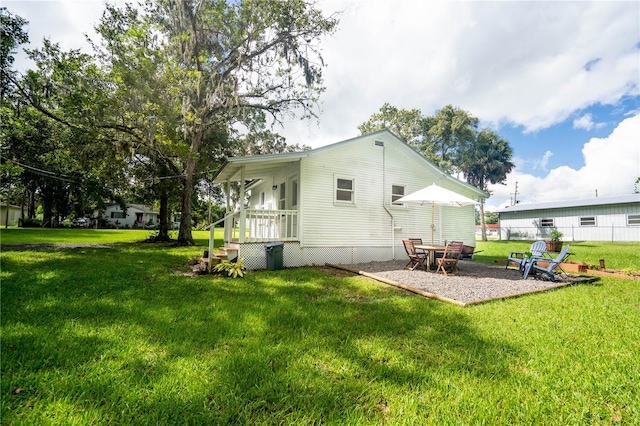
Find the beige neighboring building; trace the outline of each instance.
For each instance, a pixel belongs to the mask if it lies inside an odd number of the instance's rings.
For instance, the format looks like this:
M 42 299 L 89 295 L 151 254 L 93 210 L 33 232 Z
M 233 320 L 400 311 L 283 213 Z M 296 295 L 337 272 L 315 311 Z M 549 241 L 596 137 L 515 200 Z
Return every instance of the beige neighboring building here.
M 19 220 L 21 216 L 21 208 L 20 206 L 4 203 L 0 203 L 0 226 L 12 226 L 17 225 Z

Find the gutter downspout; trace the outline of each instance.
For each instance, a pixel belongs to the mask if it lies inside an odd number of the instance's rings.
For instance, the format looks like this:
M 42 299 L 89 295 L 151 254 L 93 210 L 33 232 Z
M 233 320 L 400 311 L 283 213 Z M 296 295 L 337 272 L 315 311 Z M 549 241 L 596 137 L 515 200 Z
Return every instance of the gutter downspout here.
M 391 237 L 392 259 L 394 260 L 396 259 L 395 254 L 395 219 L 393 215 L 390 210 L 386 207 L 385 203 L 386 197 L 385 199 L 386 177 L 386 147 L 383 140 L 382 151 L 383 149 L 383 179 L 382 198 L 383 196 L 382 206 L 385 211 L 391 219 Z

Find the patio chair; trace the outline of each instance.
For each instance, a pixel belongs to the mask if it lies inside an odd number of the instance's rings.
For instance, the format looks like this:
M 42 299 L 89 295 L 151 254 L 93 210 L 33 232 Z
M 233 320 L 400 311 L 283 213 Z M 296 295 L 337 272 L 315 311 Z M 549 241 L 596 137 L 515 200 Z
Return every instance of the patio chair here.
M 423 243 L 423 242 L 422 238 L 409 238 L 408 240 L 412 241 L 414 245 L 422 245 Z M 415 251 L 419 254 L 428 254 L 424 250 L 416 248 Z
M 405 269 L 414 270 L 418 267 L 421 267 L 427 270 L 426 263 L 428 258 L 426 254 L 417 252 L 414 246 L 414 242 L 411 240 L 403 240 L 404 247 L 407 254 L 409 258 L 409 262 L 405 265 Z
M 555 281 L 555 274 L 554 270 L 568 257 L 569 246 L 567 243 L 563 248 L 559 254 L 553 259 L 541 257 L 532 257 L 525 262 L 523 278 L 525 281 L 533 270 L 535 274 L 541 273 L 549 277 L 551 281 Z M 545 267 L 539 266 L 538 262 L 544 262 L 549 264 Z
M 438 273 L 441 271 L 446 275 L 459 275 L 459 270 L 457 266 L 457 263 L 462 253 L 463 246 L 463 242 L 453 241 L 447 244 L 444 252 L 442 257 L 436 259 L 438 266 L 436 273 Z
M 521 274 L 523 273 L 523 269 L 526 263 L 527 258 L 526 253 L 522 252 L 511 252 L 508 257 L 505 268 L 507 270 L 510 263 L 514 263 L 518 264 L 518 269 Z M 530 247 L 531 257 L 542 257 L 546 250 L 546 243 L 540 240 L 534 242 Z

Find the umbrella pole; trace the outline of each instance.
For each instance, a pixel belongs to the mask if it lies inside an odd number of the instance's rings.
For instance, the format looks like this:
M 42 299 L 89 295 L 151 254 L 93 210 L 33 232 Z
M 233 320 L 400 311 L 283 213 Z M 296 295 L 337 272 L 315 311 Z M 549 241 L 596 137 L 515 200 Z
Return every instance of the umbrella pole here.
M 431 244 L 433 247 L 434 243 L 434 226 L 435 228 L 434 220 L 434 216 L 435 202 L 432 202 L 432 215 L 431 234 Z

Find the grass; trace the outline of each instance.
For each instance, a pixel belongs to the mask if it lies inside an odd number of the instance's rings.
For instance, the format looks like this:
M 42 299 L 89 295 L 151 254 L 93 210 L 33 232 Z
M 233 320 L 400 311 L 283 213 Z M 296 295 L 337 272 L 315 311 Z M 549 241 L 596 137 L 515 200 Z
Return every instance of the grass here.
M 359 277 L 335 278 L 314 267 L 249 273 L 245 279 L 233 280 L 207 276 L 188 278 L 178 273 L 192 256 L 202 254 L 203 245 L 190 248 L 129 244 L 106 248 L 2 250 L 2 353 L 1 414 L 3 424 L 436 424 L 639 424 L 640 398 L 636 388 L 640 375 L 640 286 L 637 281 L 609 278 L 593 284 L 466 308 L 430 300 Z M 506 255 L 512 244 L 479 243 L 484 262 Z M 603 245 L 592 253 L 617 253 L 617 245 Z
M 51 229 L 45 228 L 16 228 L 0 229 L 0 243 L 4 245 L 27 244 L 61 244 L 65 243 L 86 244 L 108 244 L 141 242 L 156 234 L 158 231 L 148 230 L 136 230 L 116 229 L 56 228 Z M 196 244 L 203 245 L 207 244 L 209 233 L 208 231 L 193 231 L 192 234 Z M 222 228 L 216 228 L 216 238 L 222 238 Z M 177 231 L 169 231 L 172 238 L 177 238 Z
M 581 241 L 573 242 L 569 241 L 564 243 L 570 245 L 570 254 L 569 261 L 583 262 L 592 265 L 596 268 L 599 267 L 599 260 L 604 258 L 607 269 L 626 270 L 640 270 L 640 244 L 633 242 L 618 242 L 614 243 Z M 492 241 L 484 242 L 478 241 L 476 249 L 479 253 L 475 255 L 474 259 L 480 262 L 490 264 L 495 264 L 495 260 L 504 260 L 510 251 L 515 251 L 526 252 L 531 245 L 531 241 Z

